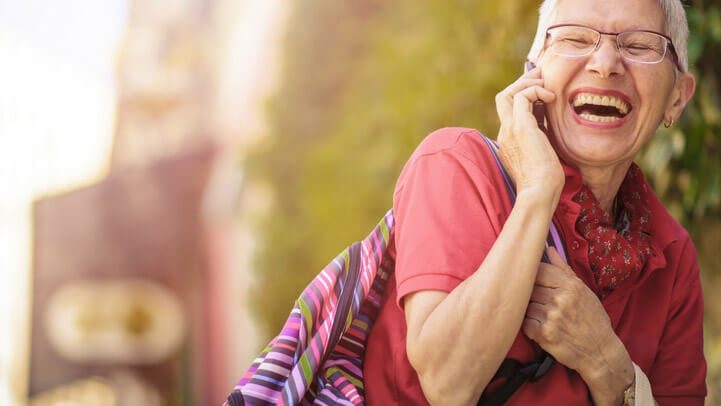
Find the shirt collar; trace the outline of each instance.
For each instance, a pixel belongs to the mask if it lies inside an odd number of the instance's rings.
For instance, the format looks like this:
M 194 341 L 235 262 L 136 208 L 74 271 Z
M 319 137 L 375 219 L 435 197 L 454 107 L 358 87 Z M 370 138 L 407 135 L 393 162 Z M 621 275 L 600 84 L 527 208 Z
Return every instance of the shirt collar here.
M 648 202 L 650 213 L 649 224 L 650 222 L 651 238 L 657 247 L 662 251 L 671 243 L 678 240 L 680 236 L 679 231 L 680 226 L 676 220 L 669 214 L 652 189 L 644 175 L 641 180 L 646 186 L 645 191 L 640 191 L 643 195 L 645 201 Z M 565 176 L 565 184 L 561 195 L 560 204 L 566 206 L 565 209 L 577 215 L 580 209 L 579 205 L 572 201 L 573 196 L 579 191 L 583 183 L 582 177 L 579 170 L 561 161 L 561 163 Z

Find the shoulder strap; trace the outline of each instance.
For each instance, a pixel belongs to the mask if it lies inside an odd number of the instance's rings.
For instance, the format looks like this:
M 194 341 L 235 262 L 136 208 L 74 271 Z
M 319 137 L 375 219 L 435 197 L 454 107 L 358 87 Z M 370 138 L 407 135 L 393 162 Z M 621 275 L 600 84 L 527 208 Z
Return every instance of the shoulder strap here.
M 553 364 L 554 358 L 544 350 L 542 360 L 529 363 L 524 365 L 513 359 L 504 359 L 493 379 L 508 378 L 504 384 L 489 395 L 484 392 L 477 406 L 496 406 L 503 405 L 523 383 L 528 380 L 535 382 L 545 375 Z M 511 203 L 515 205 L 516 195 L 514 181 L 501 162 L 498 156 L 498 143 L 480 134 L 490 150 L 503 177 Z M 565 248 L 556 224 L 552 220 L 546 242 L 546 248 L 554 246 L 565 261 L 566 259 Z M 542 262 L 551 263 L 544 250 Z

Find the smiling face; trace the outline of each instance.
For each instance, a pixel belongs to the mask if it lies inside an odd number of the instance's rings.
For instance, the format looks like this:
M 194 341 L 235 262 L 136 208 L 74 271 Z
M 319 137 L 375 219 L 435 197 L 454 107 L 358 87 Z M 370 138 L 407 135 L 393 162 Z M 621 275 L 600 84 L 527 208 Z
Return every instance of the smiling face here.
M 577 167 L 611 167 L 628 164 L 651 137 L 663 119 L 677 119 L 693 92 L 695 79 L 689 74 L 680 74 L 675 78 L 673 62 L 669 51 L 662 62 L 655 64 L 643 64 L 624 60 L 616 48 L 615 36 L 603 35 L 597 49 L 588 56 L 571 58 L 557 55 L 545 48 L 538 61 L 544 80 L 544 86 L 556 94 L 556 101 L 547 105 L 548 118 L 554 132 L 553 143 L 560 156 L 568 163 Z M 665 32 L 665 16 L 657 0 L 572 0 L 562 0 L 558 2 L 553 24 L 573 23 L 586 25 L 603 32 L 618 32 L 631 29 L 640 29 Z

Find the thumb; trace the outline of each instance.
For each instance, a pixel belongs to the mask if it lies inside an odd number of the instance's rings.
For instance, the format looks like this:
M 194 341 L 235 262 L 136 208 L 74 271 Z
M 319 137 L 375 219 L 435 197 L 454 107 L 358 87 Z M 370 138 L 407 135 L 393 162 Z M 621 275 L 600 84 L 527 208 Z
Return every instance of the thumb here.
M 566 263 L 558 252 L 555 247 L 549 247 L 546 251 L 550 261 L 554 265 L 563 269 L 568 273 L 575 274 L 568 264 Z

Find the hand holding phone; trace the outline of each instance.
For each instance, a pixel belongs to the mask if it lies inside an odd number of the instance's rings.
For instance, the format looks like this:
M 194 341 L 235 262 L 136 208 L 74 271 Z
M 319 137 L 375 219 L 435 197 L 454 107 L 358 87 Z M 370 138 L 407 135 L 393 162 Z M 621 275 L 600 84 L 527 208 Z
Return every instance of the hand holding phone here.
M 532 193 L 548 193 L 555 205 L 565 182 L 565 176 L 558 157 L 551 143 L 546 112 L 546 103 L 554 103 L 556 94 L 545 88 L 541 70 L 535 67 L 529 62 L 526 67 L 528 71 L 496 96 L 496 104 L 501 124 L 498 137 L 499 155 L 503 164 L 514 179 L 520 197 L 522 190 L 528 190 Z

